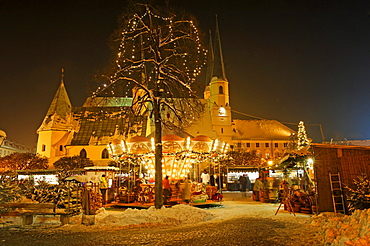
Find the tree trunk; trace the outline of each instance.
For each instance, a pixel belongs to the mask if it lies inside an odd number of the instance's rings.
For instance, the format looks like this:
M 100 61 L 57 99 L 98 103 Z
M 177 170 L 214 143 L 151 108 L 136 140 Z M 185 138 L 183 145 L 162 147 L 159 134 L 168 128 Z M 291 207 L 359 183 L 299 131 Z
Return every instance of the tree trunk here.
M 154 110 L 155 132 L 155 208 L 158 209 L 162 208 L 163 204 L 163 200 L 162 175 L 162 139 L 161 141 L 162 135 L 162 127 L 160 117 L 160 111 L 159 98 L 158 100 L 154 100 L 154 106 L 153 104 Z

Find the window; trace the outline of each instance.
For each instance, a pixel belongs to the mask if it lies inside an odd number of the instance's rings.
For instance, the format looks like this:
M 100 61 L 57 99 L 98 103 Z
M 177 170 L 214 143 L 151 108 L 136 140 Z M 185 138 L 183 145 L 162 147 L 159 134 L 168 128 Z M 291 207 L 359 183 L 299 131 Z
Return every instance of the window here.
M 256 143 L 256 148 L 259 148 L 260 147 L 260 143 Z
M 109 157 L 109 153 L 107 149 L 104 149 L 102 152 L 101 158 L 104 159 L 108 159 Z
M 278 143 L 274 143 L 275 148 L 278 148 L 279 146 L 279 144 Z
M 265 147 L 268 148 L 269 148 L 269 143 L 265 143 Z
M 82 149 L 80 152 L 80 157 L 83 158 L 87 158 L 87 153 L 85 149 Z
M 242 143 L 238 142 L 240 143 L 237 143 L 237 147 L 240 148 L 242 147 Z
M 265 153 L 265 158 L 268 159 L 270 158 L 270 153 Z
M 246 143 L 246 147 L 249 148 L 250 148 L 250 143 Z
M 42 151 L 46 151 L 46 145 L 43 144 L 42 147 Z
M 289 143 L 284 143 L 284 148 L 286 148 L 288 144 Z
M 223 87 L 224 86 L 219 86 L 219 94 L 224 94 Z
M 221 128 L 221 133 L 223 133 L 223 128 Z
M 59 147 L 59 151 L 63 151 L 63 145 L 60 145 Z

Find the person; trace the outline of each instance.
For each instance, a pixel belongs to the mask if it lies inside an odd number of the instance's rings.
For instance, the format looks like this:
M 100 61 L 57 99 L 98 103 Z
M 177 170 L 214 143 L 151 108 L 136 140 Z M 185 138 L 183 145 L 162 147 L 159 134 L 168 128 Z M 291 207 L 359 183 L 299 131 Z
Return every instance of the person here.
M 184 187 L 182 193 L 182 197 L 183 201 L 187 204 L 189 204 L 191 197 L 191 181 L 187 177 L 184 181 Z
M 220 174 L 216 174 L 215 177 L 216 183 L 218 187 L 219 192 L 221 192 L 223 187 L 223 183 L 222 176 Z
M 208 170 L 204 170 L 202 174 L 201 175 L 202 183 L 208 185 L 210 181 L 210 176 L 208 172 L 206 171 Z
M 248 175 L 246 173 L 246 190 L 249 191 L 251 190 L 251 182 Z
M 244 173 L 243 175 L 239 177 L 240 186 L 240 190 L 242 193 L 242 197 L 245 197 L 246 195 L 246 191 L 247 181 L 246 176 Z
M 211 174 L 210 177 L 210 186 L 215 186 L 215 179 L 214 175 Z
M 165 176 L 165 178 L 162 183 L 163 187 L 163 191 L 164 199 L 163 204 L 167 205 L 169 198 L 170 200 L 170 189 L 171 189 L 170 187 L 169 176 Z
M 102 201 L 103 205 L 106 204 L 106 191 L 108 188 L 108 184 L 106 179 L 106 175 L 104 173 L 101 178 L 100 186 L 100 190 L 102 195 Z

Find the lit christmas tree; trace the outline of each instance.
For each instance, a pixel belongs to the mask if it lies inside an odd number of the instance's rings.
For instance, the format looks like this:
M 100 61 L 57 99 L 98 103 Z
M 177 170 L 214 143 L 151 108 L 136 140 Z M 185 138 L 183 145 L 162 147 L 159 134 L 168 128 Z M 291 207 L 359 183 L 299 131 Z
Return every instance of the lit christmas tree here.
M 308 145 L 309 145 L 309 142 L 305 128 L 304 123 L 303 121 L 300 121 L 298 125 L 298 129 L 297 144 L 297 149 L 300 150 L 304 148 Z

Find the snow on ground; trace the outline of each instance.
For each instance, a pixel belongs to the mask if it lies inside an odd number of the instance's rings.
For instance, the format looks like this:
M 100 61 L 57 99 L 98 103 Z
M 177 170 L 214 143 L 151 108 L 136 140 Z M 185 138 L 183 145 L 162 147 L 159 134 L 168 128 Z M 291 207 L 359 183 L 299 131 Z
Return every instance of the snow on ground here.
M 156 209 L 152 207 L 148 209 L 127 209 L 123 211 L 101 209 L 98 215 L 93 216 L 94 222 L 92 226 L 80 225 L 65 225 L 58 229 L 69 230 L 85 230 L 121 228 L 163 226 L 171 225 L 182 226 L 190 226 L 197 223 L 213 223 L 234 218 L 243 217 L 248 217 L 267 218 L 288 224 L 295 224 L 298 231 L 299 239 L 307 241 L 312 238 L 314 234 L 323 241 L 323 245 L 370 245 L 370 210 L 356 211 L 353 215 L 349 216 L 340 215 L 336 216 L 332 213 L 322 213 L 316 216 L 307 214 L 297 213 L 295 215 L 284 210 L 283 205 L 278 210 L 280 203 L 263 203 L 254 201 L 250 198 L 242 198 L 240 193 L 231 194 L 225 195 L 225 199 L 218 207 L 207 209 L 198 208 L 187 205 L 178 205 L 168 208 Z
M 311 215 L 297 213 L 295 216 L 291 213 L 284 210 L 282 205 L 276 216 L 275 214 L 280 204 L 255 202 L 250 198 L 243 198 L 240 193 L 231 193 L 226 195 L 224 201 L 216 204 L 220 206 L 207 209 L 203 209 L 183 204 L 178 205 L 168 208 L 156 209 L 152 207 L 148 209 L 128 209 L 119 211 L 115 210 L 105 210 L 103 207 L 96 216 L 92 216 L 94 220 L 92 224 L 91 228 L 108 227 L 145 227 L 161 225 L 179 225 L 184 226 L 197 223 L 210 223 L 240 217 L 247 217 L 270 218 L 276 220 L 301 224 L 311 223 L 312 219 Z M 64 228 L 77 227 L 82 225 L 65 225 Z

